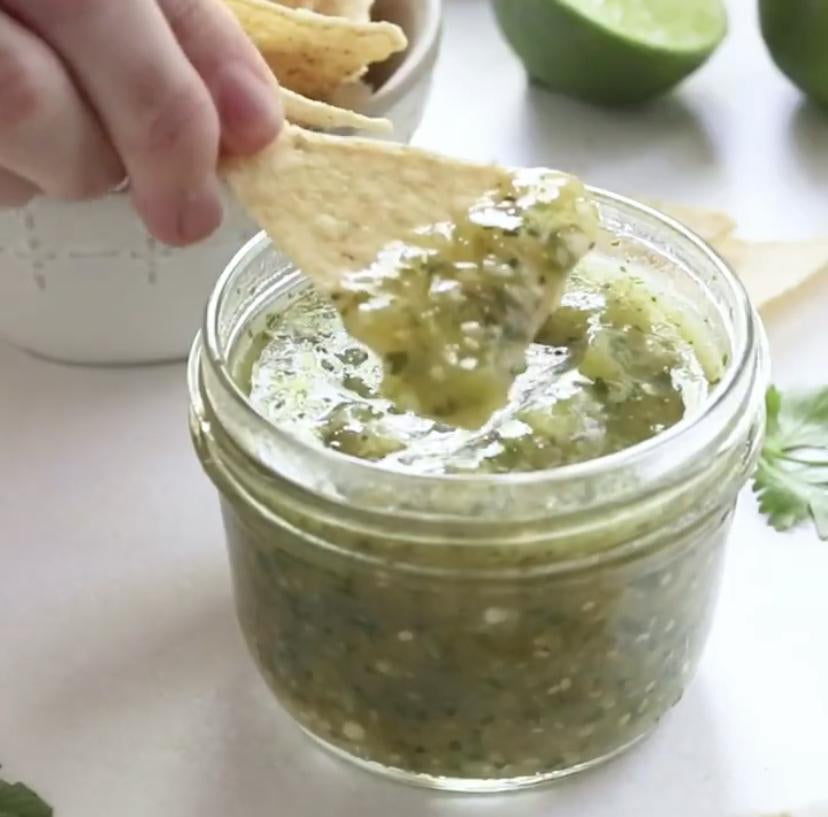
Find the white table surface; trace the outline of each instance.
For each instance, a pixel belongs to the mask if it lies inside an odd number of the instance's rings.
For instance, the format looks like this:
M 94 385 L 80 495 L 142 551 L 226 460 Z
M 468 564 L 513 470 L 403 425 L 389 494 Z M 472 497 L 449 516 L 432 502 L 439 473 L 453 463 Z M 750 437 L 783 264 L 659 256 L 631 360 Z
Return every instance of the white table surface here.
M 0 345 L 0 760 L 7 778 L 28 780 L 54 803 L 58 817 L 416 817 L 542 817 L 726 817 L 780 811 L 828 801 L 828 550 L 807 528 L 783 537 L 768 530 L 747 493 L 738 512 L 719 615 L 699 677 L 654 738 L 612 765 L 552 788 L 505 797 L 464 798 L 399 787 L 345 767 L 312 747 L 277 709 L 246 656 L 234 621 L 220 521 L 212 488 L 198 468 L 187 437 L 183 367 L 104 370 L 57 367 Z M 733 35 L 715 59 L 674 97 L 643 111 L 607 113 L 527 89 L 519 66 L 498 39 L 484 0 L 447 0 L 446 46 L 420 143 L 474 158 L 559 165 L 606 187 L 727 206 L 751 234 L 763 237 L 804 237 L 828 227 L 828 120 L 805 106 L 772 68 L 757 36 L 752 0 L 732 0 Z M 777 307 L 768 318 L 778 381 L 784 385 L 828 382 L 828 281 L 825 276 L 799 297 Z

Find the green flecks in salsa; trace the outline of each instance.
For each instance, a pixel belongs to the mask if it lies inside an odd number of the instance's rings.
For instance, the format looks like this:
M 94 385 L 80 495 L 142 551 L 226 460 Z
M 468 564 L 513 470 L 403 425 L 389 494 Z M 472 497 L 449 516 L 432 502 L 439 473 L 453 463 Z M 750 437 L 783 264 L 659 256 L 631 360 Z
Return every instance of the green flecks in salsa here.
M 346 276 L 333 297 L 349 333 L 377 352 L 383 363 L 382 394 L 402 409 L 459 427 L 478 428 L 505 403 L 514 378 L 526 367 L 525 352 L 541 324 L 559 301 L 566 274 L 591 247 L 597 232 L 597 215 L 583 185 L 574 178 L 546 171 L 523 171 L 515 176 L 513 189 L 486 197 L 451 224 L 439 224 L 423 230 L 403 244 L 390 245 L 369 269 Z
M 224 507 L 242 628 L 256 662 L 282 704 L 314 735 L 361 758 L 414 773 L 472 779 L 514 778 L 570 770 L 614 753 L 646 734 L 680 697 L 696 666 L 706 637 L 715 599 L 726 528 L 716 519 L 693 531 L 693 543 L 620 568 L 614 564 L 572 576 L 470 579 L 461 575 L 425 577 L 345 562 L 334 557 L 314 558 L 312 543 L 288 527 L 277 527 Z M 339 546 L 358 546 L 344 530 L 335 535 Z M 509 553 L 503 552 L 504 567 L 511 563 Z
M 541 470 L 607 455 L 648 439 L 672 426 L 707 396 L 710 381 L 718 376 L 715 365 L 701 358 L 679 312 L 641 280 L 598 256 L 584 261 L 570 277 L 559 309 L 545 322 L 526 356 L 526 367 L 509 391 L 507 402 L 478 430 L 459 429 L 399 409 L 383 395 L 384 366 L 377 356 L 347 335 L 336 312 L 324 299 L 310 291 L 293 302 L 284 312 L 273 314 L 243 358 L 244 381 L 253 403 L 271 422 L 303 438 L 349 455 L 421 473 L 501 473 Z

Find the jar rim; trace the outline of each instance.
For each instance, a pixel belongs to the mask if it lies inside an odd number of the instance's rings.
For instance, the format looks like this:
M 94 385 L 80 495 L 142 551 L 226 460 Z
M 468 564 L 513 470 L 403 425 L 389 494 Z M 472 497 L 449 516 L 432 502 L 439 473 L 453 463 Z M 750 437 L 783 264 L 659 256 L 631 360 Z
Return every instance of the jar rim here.
M 229 262 L 220 276 L 207 304 L 202 331 L 196 339 L 190 361 L 189 377 L 191 396 L 194 400 L 199 388 L 201 361 L 205 356 L 213 376 L 256 431 L 312 458 L 318 464 L 335 468 L 347 467 L 353 471 L 375 479 L 388 475 L 429 486 L 448 485 L 507 486 L 511 488 L 544 484 L 550 487 L 576 480 L 586 480 L 633 467 L 670 449 L 679 438 L 684 438 L 707 421 L 726 399 L 744 372 L 755 369 L 752 362 L 757 342 L 764 343 L 759 322 L 744 286 L 725 261 L 701 238 L 675 219 L 651 207 L 624 196 L 591 186 L 587 188 L 596 201 L 629 211 L 669 230 L 703 256 L 727 286 L 734 303 L 731 314 L 737 339 L 723 376 L 696 410 L 668 429 L 645 441 L 608 455 L 543 470 L 503 473 L 421 474 L 354 457 L 304 441 L 272 424 L 258 411 L 233 378 L 229 369 L 230 349 L 224 348 L 220 335 L 221 308 L 225 294 L 237 270 L 245 267 L 274 245 L 264 232 L 260 232 L 246 243 Z

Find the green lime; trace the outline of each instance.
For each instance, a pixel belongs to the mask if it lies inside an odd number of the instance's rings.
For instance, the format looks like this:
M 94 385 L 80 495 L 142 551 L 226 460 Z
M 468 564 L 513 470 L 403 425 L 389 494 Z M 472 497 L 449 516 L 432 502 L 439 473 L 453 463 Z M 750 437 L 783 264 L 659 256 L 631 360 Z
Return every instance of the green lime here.
M 533 79 L 559 92 L 596 103 L 617 105 L 640 102 L 669 90 L 703 64 L 722 41 L 727 31 L 727 15 L 721 0 L 494 0 L 495 11 L 501 28 Z
M 824 0 L 760 0 L 760 14 L 762 33 L 773 59 L 782 72 L 805 93 L 821 104 L 828 105 L 828 2 Z

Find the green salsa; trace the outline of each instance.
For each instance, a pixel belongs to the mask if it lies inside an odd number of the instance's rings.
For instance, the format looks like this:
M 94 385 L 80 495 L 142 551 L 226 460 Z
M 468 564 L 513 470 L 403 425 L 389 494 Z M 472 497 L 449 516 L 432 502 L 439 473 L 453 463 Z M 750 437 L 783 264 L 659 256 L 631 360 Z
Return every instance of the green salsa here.
M 705 518 L 689 532 L 676 533 L 669 553 L 644 549 L 637 559 L 554 576 L 544 572 L 552 556 L 541 547 L 497 546 L 482 539 L 476 547 L 418 543 L 403 523 L 389 538 L 349 528 L 344 522 L 308 515 L 288 501 L 279 506 L 278 517 L 251 512 L 243 503 L 227 499 L 224 506 L 240 618 L 253 656 L 280 700 L 311 735 L 362 760 L 435 779 L 529 780 L 583 767 L 615 753 L 647 733 L 680 696 L 699 657 L 712 613 L 728 517 Z M 461 429 L 396 407 L 382 392 L 386 361 L 347 334 L 337 310 L 308 287 L 298 287 L 250 327 L 235 356 L 234 376 L 257 410 L 269 423 L 310 444 L 415 475 L 476 475 L 537 471 L 605 456 L 653 438 L 699 408 L 724 366 L 703 328 L 645 273 L 594 253 L 569 274 L 557 311 L 542 326 L 529 350 L 526 367 L 509 390 L 507 402 L 480 429 Z M 618 540 L 639 533 L 617 530 Z
M 527 352 L 525 367 L 509 391 L 507 402 L 480 429 L 461 429 L 399 409 L 383 392 L 384 367 L 381 358 L 347 334 L 335 309 L 311 289 L 267 317 L 243 355 L 237 373 L 255 408 L 275 425 L 313 443 L 356 457 L 423 474 L 504 473 L 542 470 L 611 454 L 643 441 L 671 427 L 706 399 L 711 381 L 717 378 L 721 363 L 693 334 L 693 328 L 665 295 L 657 295 L 641 276 L 593 255 L 571 274 L 559 307 L 545 323 Z

